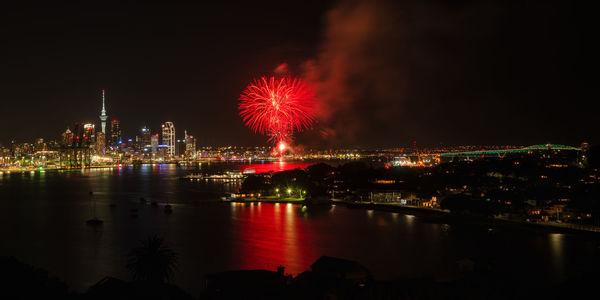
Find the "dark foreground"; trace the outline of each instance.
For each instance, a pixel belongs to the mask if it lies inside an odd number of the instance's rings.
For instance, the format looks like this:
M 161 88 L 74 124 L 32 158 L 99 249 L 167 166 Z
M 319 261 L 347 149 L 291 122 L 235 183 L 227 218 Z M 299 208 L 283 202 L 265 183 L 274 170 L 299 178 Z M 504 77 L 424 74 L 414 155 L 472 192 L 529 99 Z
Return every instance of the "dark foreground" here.
M 429 278 L 405 280 L 383 281 L 373 278 L 369 271 L 358 262 L 342 259 L 323 256 L 311 265 L 311 269 L 296 276 L 286 275 L 283 267 L 278 267 L 277 271 L 261 270 L 244 270 L 207 274 L 199 281 L 203 291 L 200 295 L 192 295 L 174 285 L 158 281 L 128 281 L 106 276 L 82 293 L 71 293 L 66 283 L 56 278 L 49 277 L 47 271 L 26 264 L 12 257 L 0 257 L 0 289 L 4 299 L 66 299 L 542 299 L 567 299 L 593 293 L 595 284 L 600 278 L 597 273 L 586 274 L 560 285 L 554 285 L 541 282 L 533 278 L 529 281 L 520 281 L 495 270 L 493 265 L 467 260 L 457 262 L 456 266 L 458 273 L 457 277 L 444 280 Z

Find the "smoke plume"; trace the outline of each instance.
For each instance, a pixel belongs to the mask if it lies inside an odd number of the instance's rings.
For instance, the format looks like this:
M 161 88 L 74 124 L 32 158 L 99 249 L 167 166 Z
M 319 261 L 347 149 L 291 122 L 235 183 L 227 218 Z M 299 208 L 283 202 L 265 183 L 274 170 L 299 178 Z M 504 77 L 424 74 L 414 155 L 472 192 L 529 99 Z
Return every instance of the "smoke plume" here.
M 318 115 L 322 134 L 324 138 L 335 143 L 351 142 L 366 131 L 375 129 L 390 130 L 395 121 L 404 93 L 404 70 L 397 68 L 403 51 L 400 40 L 402 34 L 397 11 L 387 1 L 346 1 L 330 11 L 326 17 L 326 26 L 320 51 L 316 59 L 308 61 L 305 66 L 306 77 L 316 87 L 319 100 Z

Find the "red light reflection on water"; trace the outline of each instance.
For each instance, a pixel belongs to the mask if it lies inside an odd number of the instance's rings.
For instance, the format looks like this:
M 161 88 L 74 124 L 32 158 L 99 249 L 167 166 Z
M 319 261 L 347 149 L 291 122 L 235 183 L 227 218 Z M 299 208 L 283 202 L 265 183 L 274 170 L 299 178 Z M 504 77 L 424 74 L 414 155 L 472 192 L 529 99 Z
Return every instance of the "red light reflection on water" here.
M 300 206 L 289 204 L 272 204 L 264 203 L 240 204 L 232 203 L 231 206 L 236 226 L 235 230 L 239 243 L 232 253 L 239 269 L 265 269 L 274 270 L 279 265 L 284 265 L 286 273 L 297 274 L 308 269 L 317 256 L 311 243 L 312 234 L 307 231 L 307 226 L 297 212 Z
M 259 173 L 276 172 L 291 170 L 299 168 L 301 169 L 312 165 L 312 163 L 293 163 L 281 161 L 280 162 L 276 162 L 261 164 L 249 164 L 241 165 L 239 168 L 240 171 L 244 172 L 248 171 L 249 172 Z

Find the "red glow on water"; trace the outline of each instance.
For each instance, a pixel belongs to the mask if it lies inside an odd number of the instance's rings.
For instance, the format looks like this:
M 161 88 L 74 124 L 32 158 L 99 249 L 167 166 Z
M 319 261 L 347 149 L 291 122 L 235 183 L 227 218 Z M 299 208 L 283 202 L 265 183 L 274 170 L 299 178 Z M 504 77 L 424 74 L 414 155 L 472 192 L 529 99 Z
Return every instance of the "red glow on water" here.
M 232 258 L 240 269 L 265 269 L 274 270 L 279 264 L 286 267 L 286 273 L 297 274 L 309 268 L 310 264 L 320 256 L 314 251 L 315 247 L 305 241 L 315 239 L 305 226 L 299 223 L 306 221 L 298 216 L 299 205 L 258 203 L 252 204 L 242 204 L 232 203 L 232 214 L 239 222 L 235 223 L 244 225 L 237 228 L 238 240 L 249 241 L 256 241 L 252 243 L 245 243 L 233 249 Z
M 239 113 L 245 124 L 256 133 L 268 135 L 270 141 L 277 145 L 282 142 L 289 143 L 292 134 L 311 127 L 314 120 L 316 98 L 314 90 L 301 79 L 287 76 L 277 78 L 278 77 L 262 77 L 253 81 L 241 94 L 238 102 Z
M 239 170 L 243 172 L 253 172 L 258 174 L 260 173 L 277 172 L 291 170 L 300 168 L 301 169 L 306 168 L 314 163 L 299 163 L 277 162 L 261 164 L 247 164 L 239 166 Z

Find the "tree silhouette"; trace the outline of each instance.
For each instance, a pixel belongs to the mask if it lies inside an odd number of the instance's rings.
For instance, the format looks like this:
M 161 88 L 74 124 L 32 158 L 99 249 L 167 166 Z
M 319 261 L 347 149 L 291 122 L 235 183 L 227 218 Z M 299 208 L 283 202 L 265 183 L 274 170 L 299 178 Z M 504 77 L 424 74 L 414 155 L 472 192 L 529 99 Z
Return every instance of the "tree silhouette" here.
M 163 239 L 157 236 L 153 236 L 145 240 L 141 241 L 141 245 L 135 248 L 129 253 L 126 266 L 132 275 L 134 280 L 138 281 L 161 282 L 161 283 L 171 281 L 177 268 L 177 256 L 175 252 L 165 244 Z

